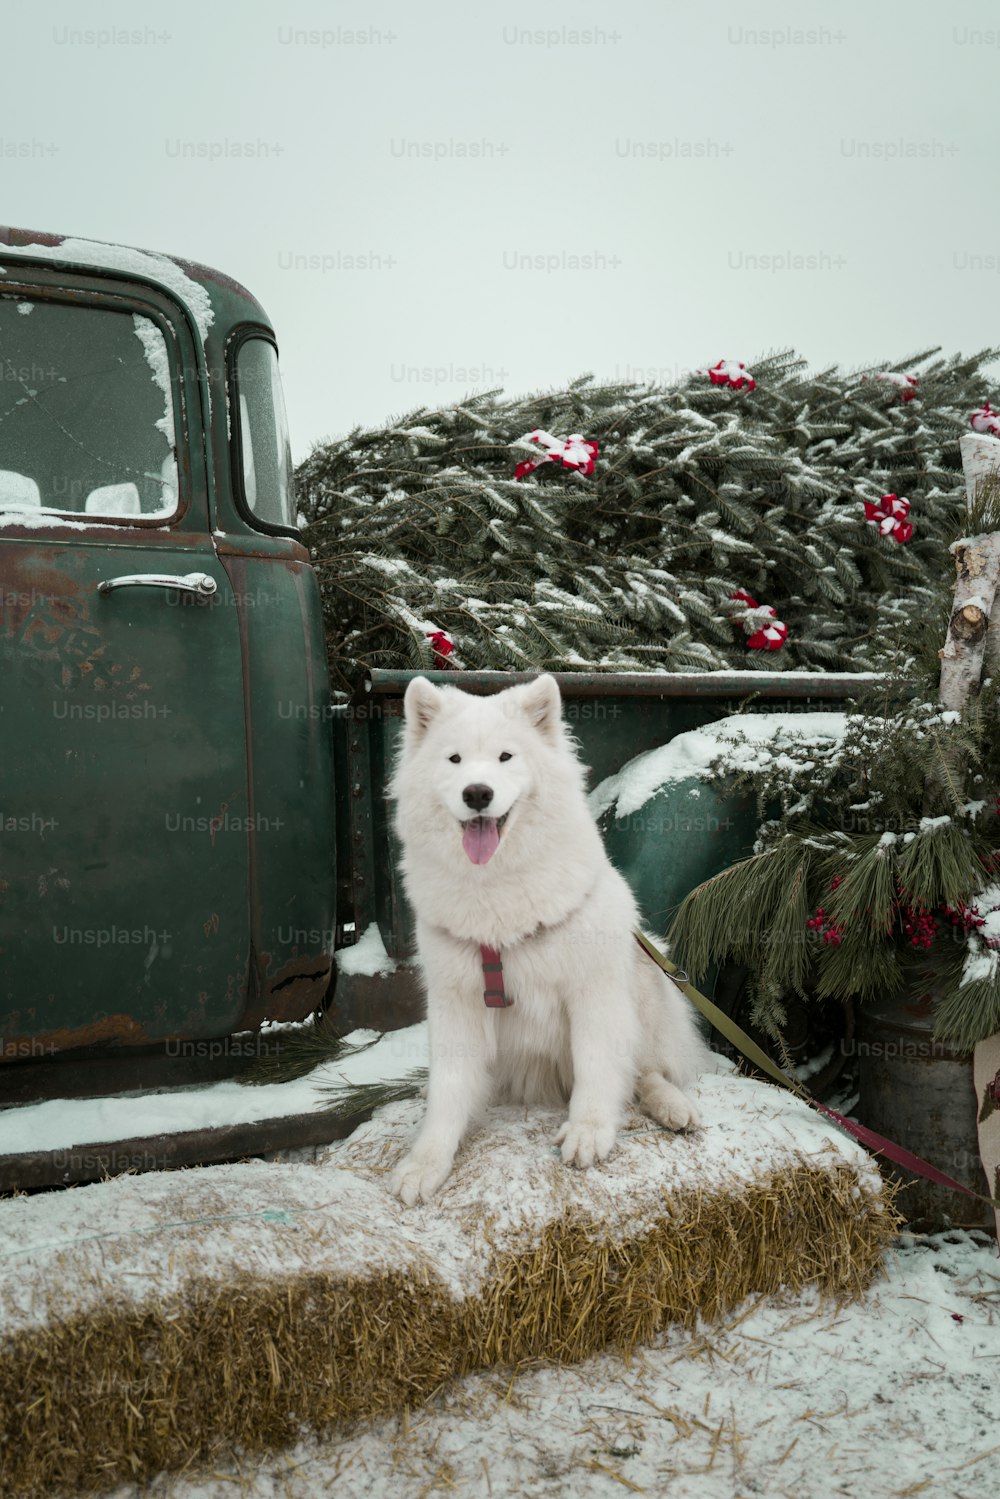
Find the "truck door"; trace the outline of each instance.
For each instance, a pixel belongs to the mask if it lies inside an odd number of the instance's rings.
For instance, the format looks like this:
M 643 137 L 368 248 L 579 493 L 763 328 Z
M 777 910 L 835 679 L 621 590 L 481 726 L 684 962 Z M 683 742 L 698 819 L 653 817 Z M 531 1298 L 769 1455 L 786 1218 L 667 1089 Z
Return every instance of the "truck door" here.
M 245 1009 L 249 960 L 247 761 L 239 629 L 231 586 L 213 547 L 195 335 L 167 292 L 114 280 L 10 264 L 0 283 L 0 1063 L 83 1045 L 225 1035 Z

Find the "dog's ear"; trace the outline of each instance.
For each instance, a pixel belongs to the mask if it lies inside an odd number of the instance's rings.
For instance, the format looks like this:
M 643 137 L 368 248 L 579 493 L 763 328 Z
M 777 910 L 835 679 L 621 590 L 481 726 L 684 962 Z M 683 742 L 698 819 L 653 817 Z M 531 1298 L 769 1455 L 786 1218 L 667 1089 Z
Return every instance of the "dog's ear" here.
M 413 742 L 419 742 L 440 710 L 444 702 L 444 694 L 425 677 L 419 676 L 412 679 L 406 689 L 403 701 L 405 723 Z
M 509 689 L 520 710 L 532 725 L 552 742 L 557 742 L 561 734 L 561 695 L 555 678 L 549 674 L 543 674 L 532 682 Z

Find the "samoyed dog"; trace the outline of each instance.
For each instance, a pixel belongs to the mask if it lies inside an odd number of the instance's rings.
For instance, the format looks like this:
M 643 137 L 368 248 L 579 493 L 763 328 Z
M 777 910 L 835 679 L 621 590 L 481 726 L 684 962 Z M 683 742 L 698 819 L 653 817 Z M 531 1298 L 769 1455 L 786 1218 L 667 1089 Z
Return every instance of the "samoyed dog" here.
M 630 888 L 609 861 L 585 797 L 585 772 L 563 723 L 556 679 L 546 674 L 484 698 L 414 677 L 404 695 L 404 739 L 392 783 L 406 892 L 416 916 L 418 958 L 427 993 L 429 1074 L 426 1117 L 390 1185 L 406 1205 L 429 1200 L 447 1178 L 464 1132 L 490 1101 L 568 1107 L 568 1117 L 555 1139 L 565 1164 L 587 1167 L 608 1157 L 632 1097 L 668 1130 L 695 1129 L 700 1119 L 684 1090 L 713 1063 L 686 998 L 642 950 L 632 934 L 639 916 Z

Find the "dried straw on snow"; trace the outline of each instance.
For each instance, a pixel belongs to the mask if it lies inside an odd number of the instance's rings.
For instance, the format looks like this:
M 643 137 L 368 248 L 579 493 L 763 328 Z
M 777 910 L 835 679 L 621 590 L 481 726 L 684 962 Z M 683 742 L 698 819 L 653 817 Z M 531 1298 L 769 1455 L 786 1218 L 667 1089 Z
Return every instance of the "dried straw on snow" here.
M 415 1102 L 391 1105 L 317 1164 L 248 1164 L 117 1180 L 65 1193 L 0 1202 L 0 1493 L 79 1492 L 207 1461 L 234 1448 L 252 1452 L 286 1445 L 302 1432 L 420 1402 L 447 1378 L 472 1369 L 539 1359 L 576 1361 L 611 1344 L 625 1350 L 650 1339 L 665 1322 L 716 1318 L 754 1293 L 796 1293 L 809 1284 L 834 1297 L 859 1297 L 874 1277 L 899 1220 L 869 1159 L 799 1103 L 764 1084 L 727 1076 L 703 1080 L 699 1096 L 707 1127 L 696 1137 L 673 1137 L 637 1121 L 609 1163 L 589 1173 L 567 1171 L 548 1147 L 557 1115 L 495 1109 L 435 1204 L 406 1211 L 389 1197 L 384 1180 L 421 1111 Z

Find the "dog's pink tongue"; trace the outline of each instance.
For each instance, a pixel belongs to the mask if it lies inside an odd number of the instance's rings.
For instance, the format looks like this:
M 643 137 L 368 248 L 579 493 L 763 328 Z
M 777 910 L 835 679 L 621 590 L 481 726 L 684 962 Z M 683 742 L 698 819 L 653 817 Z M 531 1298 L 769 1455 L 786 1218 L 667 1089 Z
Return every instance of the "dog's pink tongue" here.
M 469 859 L 476 865 L 485 865 L 495 853 L 499 843 L 499 834 L 496 818 L 480 817 L 469 820 L 464 824 L 462 839 L 464 849 Z

